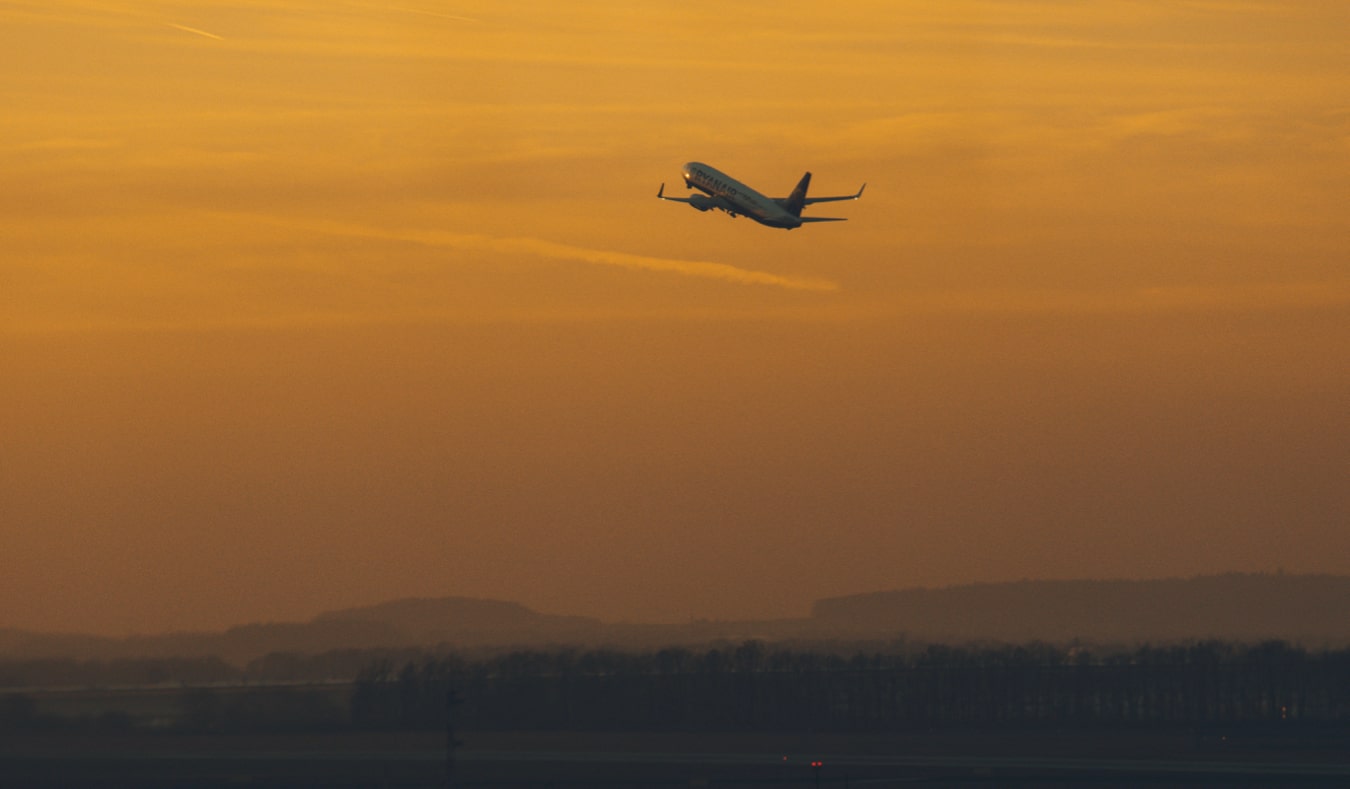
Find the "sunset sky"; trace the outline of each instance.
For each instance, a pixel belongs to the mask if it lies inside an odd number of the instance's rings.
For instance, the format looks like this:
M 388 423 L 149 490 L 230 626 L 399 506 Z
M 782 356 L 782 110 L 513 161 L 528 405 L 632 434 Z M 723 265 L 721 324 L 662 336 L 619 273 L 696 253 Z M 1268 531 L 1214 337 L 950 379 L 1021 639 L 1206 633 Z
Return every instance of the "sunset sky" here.
M 542 611 L 641 621 L 800 616 L 819 597 L 896 588 L 1029 578 L 1155 578 L 1231 571 L 1350 572 L 1350 4 L 1340 0 L 877 0 L 860 2 L 363 0 L 0 0 L 0 626 L 122 634 L 308 618 L 323 610 L 409 596 L 461 595 L 515 600 Z M 810 169 L 813 194 L 847 194 L 868 183 L 864 199 L 807 209 L 850 220 L 785 232 L 655 199 L 658 185 L 681 197 L 680 166 L 702 160 L 776 197 Z

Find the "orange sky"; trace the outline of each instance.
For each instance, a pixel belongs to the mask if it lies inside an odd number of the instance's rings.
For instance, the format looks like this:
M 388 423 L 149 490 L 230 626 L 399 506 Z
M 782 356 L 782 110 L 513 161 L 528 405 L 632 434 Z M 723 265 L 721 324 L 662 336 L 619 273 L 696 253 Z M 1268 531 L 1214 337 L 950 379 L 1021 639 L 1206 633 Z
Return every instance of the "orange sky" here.
M 1350 572 L 1350 4 L 1243 0 L 821 2 L 496 2 L 20 0 L 0 3 L 0 430 L 0 626 L 124 633 L 309 617 L 320 610 L 410 595 L 476 595 L 518 600 L 541 610 L 639 620 L 802 615 L 815 597 L 909 586 L 1048 577 L 1150 577 L 1230 571 Z M 851 221 L 783 232 L 653 199 L 694 158 L 780 197 L 810 168 L 815 193 L 845 194 L 868 182 L 864 199 L 810 210 Z

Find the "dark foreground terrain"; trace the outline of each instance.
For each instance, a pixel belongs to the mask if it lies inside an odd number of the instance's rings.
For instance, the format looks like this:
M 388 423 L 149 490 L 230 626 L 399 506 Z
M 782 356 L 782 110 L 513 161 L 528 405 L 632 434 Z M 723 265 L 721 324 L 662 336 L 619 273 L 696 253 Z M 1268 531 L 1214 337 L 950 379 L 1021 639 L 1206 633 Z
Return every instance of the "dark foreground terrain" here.
M 1015 786 L 1350 786 L 1350 732 L 1321 732 L 1304 735 L 1256 730 L 1219 732 L 1137 730 L 1112 732 L 982 731 L 852 735 L 557 733 L 465 733 L 452 766 L 447 765 L 444 733 L 337 733 L 329 735 L 11 734 L 0 741 L 0 787 L 103 787 L 147 789 L 166 787 L 582 787 L 762 787 Z
M 10 666 L 12 690 L 0 694 L 0 787 L 166 789 L 170 787 L 880 787 L 919 784 L 933 786 L 1350 786 L 1350 651 L 1310 651 L 1277 641 L 1250 645 L 1209 642 L 1104 650 L 1042 644 L 957 647 L 935 645 L 892 652 L 803 651 L 754 641 L 696 651 L 674 648 L 648 653 L 573 650 L 521 651 L 473 660 L 454 654 L 406 660 L 373 659 L 351 680 L 316 681 L 301 658 L 274 658 L 289 674 L 199 685 L 160 671 L 157 685 L 117 685 L 99 671 L 136 666 Z M 31 674 L 47 667 L 85 673 L 45 687 Z M 461 742 L 448 759 L 448 725 Z

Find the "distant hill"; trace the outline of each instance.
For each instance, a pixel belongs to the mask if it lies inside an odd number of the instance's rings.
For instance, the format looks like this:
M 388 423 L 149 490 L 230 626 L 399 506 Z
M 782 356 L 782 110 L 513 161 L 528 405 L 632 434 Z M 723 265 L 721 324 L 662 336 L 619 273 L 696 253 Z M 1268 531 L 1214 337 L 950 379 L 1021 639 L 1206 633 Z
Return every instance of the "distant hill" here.
M 362 607 L 323 613 L 313 619 L 310 626 L 377 626 L 390 628 L 404 643 L 415 644 L 452 643 L 486 645 L 541 643 L 559 640 L 584 640 L 596 636 L 604 627 L 600 620 L 588 617 L 542 614 L 517 603 L 492 600 L 450 597 L 446 598 L 409 598 Z
M 395 649 L 412 647 L 503 648 L 555 645 L 604 646 L 643 649 L 751 640 L 791 642 L 851 642 L 892 639 L 900 635 L 913 641 L 1090 641 L 1101 642 L 1166 641 L 1214 638 L 1237 641 L 1281 639 L 1313 646 L 1350 644 L 1350 578 L 1333 576 L 1233 574 L 1186 579 L 1135 581 L 1031 581 L 889 591 L 819 600 L 809 618 L 754 621 L 699 621 L 682 624 L 605 623 L 593 618 L 542 614 L 517 603 L 456 597 L 406 599 L 323 613 L 306 622 L 247 624 L 219 632 L 175 633 L 118 638 L 0 629 L 0 660 L 55 658 L 90 660 L 217 657 L 240 666 L 270 653 L 317 654 L 339 650 Z
M 406 598 L 367 606 L 322 613 L 313 619 L 314 623 L 348 622 L 355 623 L 383 622 L 405 631 L 421 632 L 444 629 L 451 624 L 458 628 L 490 629 L 525 626 L 549 618 L 515 602 L 453 597 L 443 598 Z
M 541 614 L 516 603 L 453 597 L 432 599 L 403 599 L 365 607 L 323 613 L 306 622 L 246 624 L 218 632 L 193 632 L 113 638 L 0 629 L 0 658 L 18 659 L 45 658 L 106 659 L 156 657 L 220 657 L 239 664 L 275 652 L 313 654 L 342 649 L 365 649 L 449 645 L 460 647 L 524 645 L 558 642 L 585 642 L 595 637 L 603 626 L 597 619 Z
M 1066 640 L 1111 641 L 1202 639 L 1249 640 L 1278 639 L 1313 643 L 1350 641 L 1350 578 L 1330 575 L 1229 574 L 1185 579 L 1130 581 L 1065 580 L 978 584 L 937 589 L 915 588 L 826 599 L 814 604 L 813 620 L 840 633 L 901 633 L 924 640 Z
M 60 657 L 98 653 L 110 644 L 116 643 L 116 639 L 83 634 L 47 633 L 8 628 L 0 628 L 0 657 L 16 658 L 45 657 Z

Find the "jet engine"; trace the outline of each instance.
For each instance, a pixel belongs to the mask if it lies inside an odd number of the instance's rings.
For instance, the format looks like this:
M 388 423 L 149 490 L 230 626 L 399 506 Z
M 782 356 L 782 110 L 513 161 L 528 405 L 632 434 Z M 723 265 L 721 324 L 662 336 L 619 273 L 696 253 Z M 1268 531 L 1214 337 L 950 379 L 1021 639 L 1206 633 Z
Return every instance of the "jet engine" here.
M 689 205 L 697 210 L 701 212 L 705 212 L 717 206 L 717 202 L 711 197 L 699 194 L 694 194 L 689 199 Z

